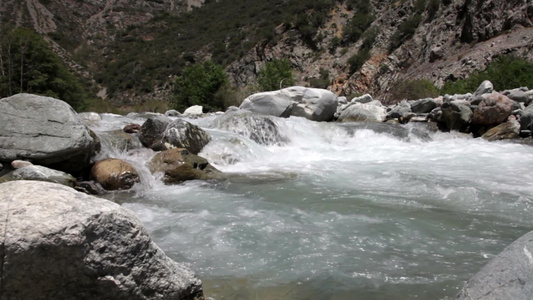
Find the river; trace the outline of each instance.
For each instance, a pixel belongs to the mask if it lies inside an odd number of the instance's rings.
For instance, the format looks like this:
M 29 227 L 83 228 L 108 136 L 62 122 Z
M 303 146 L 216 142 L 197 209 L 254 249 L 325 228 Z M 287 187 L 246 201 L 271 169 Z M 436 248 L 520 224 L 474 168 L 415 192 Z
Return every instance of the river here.
M 213 139 L 200 154 L 225 173 L 235 175 L 229 180 L 214 182 L 194 181 L 168 186 L 149 173 L 145 164 L 153 154 L 152 150 L 139 149 L 126 152 L 104 145 L 104 156 L 119 157 L 134 164 L 141 174 L 141 182 L 132 191 L 109 194 L 108 198 L 133 211 L 143 223 L 156 243 L 174 260 L 188 263 L 204 283 L 205 294 L 218 300 L 259 299 L 300 300 L 405 299 L 451 299 L 471 276 L 510 243 L 533 228 L 533 171 L 533 147 L 507 142 L 489 142 L 453 133 L 434 132 L 421 125 L 390 126 L 381 124 L 344 124 L 312 122 L 302 118 L 272 119 L 279 131 L 272 141 L 264 145 L 222 128 L 213 117 L 187 120 L 208 131 Z M 98 133 L 118 129 L 129 123 L 143 124 L 143 119 L 104 114 L 103 121 L 91 127 Z

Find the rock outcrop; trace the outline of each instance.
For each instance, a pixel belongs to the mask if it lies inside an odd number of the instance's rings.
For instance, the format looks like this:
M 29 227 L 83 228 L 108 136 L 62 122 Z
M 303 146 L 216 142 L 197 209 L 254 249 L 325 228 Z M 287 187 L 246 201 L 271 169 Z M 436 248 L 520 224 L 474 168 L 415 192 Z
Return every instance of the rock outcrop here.
M 17 159 L 28 160 L 35 164 L 41 165 L 70 173 L 78 173 L 87 167 L 95 149 L 96 143 L 86 126 L 80 122 L 74 110 L 65 102 L 57 99 L 29 94 L 19 94 L 6 98 L 0 99 L 0 150 L 0 162 L 10 162 Z
M 469 280 L 460 292 L 456 299 L 461 300 L 490 300 L 513 299 L 533 299 L 533 232 L 529 232 L 504 249 L 501 253 L 494 258 Z
M 150 238 L 139 220 L 129 211 L 112 202 L 77 192 L 70 188 L 51 183 L 31 181 L 15 181 L 0 184 L 0 236 L 2 299 L 67 299 L 90 300 L 95 299 L 138 300 L 156 299 L 183 300 L 203 299 L 202 283 L 189 268 L 170 259 Z

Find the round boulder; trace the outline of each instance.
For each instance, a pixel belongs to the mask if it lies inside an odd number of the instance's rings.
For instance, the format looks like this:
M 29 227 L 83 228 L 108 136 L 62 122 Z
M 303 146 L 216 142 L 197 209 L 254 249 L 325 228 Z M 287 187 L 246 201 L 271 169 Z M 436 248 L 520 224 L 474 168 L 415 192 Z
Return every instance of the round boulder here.
M 475 109 L 473 113 L 472 120 L 472 124 L 477 125 L 484 126 L 488 126 L 497 125 L 501 123 L 506 121 L 511 114 L 514 108 L 514 102 L 504 95 L 496 92 L 482 95 L 483 99 Z
M 15 181 L 0 184 L 0 240 L 2 259 L 2 299 L 68 299 L 89 300 L 96 299 L 139 300 L 158 299 L 181 300 L 203 299 L 202 283 L 189 268 L 172 260 L 151 240 L 143 226 L 133 213 L 112 202 L 84 194 L 67 187 L 53 183 L 29 181 Z
M 149 164 L 149 168 L 152 173 L 160 172 L 164 173 L 163 181 L 167 184 L 171 184 L 178 183 L 189 180 L 198 180 L 220 179 L 222 174 L 219 170 L 210 165 L 206 159 L 190 153 L 188 150 L 184 149 L 176 148 L 157 153 L 152 159 Z
M 70 105 L 63 101 L 57 99 L 29 94 L 19 94 L 6 98 L 0 99 L 0 148 L 0 161 L 9 162 L 18 159 L 31 161 L 32 163 L 71 173 L 78 173 L 88 167 L 95 148 L 95 142 L 86 126 L 78 120 L 77 115 Z
M 363 103 L 353 103 L 348 105 L 340 114 L 338 121 L 341 122 L 381 122 L 385 121 L 387 114 L 387 109 L 379 105 L 375 105 L 371 103 L 361 104 Z
M 211 140 L 210 135 L 199 127 L 183 120 L 179 119 L 171 122 L 167 127 L 163 134 L 162 143 L 162 150 L 166 150 L 174 148 L 185 148 L 194 154 L 198 154 Z
M 140 182 L 139 175 L 132 165 L 122 160 L 113 158 L 109 158 L 95 163 L 91 170 L 91 177 L 105 189 L 108 190 L 130 189 L 135 183 Z

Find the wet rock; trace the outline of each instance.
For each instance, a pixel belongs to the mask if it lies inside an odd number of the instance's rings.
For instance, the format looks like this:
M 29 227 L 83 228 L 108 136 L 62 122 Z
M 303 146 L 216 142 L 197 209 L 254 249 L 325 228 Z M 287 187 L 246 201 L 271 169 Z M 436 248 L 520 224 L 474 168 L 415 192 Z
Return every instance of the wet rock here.
M 105 189 L 108 190 L 122 190 L 131 188 L 136 183 L 140 181 L 139 174 L 132 165 L 120 159 L 110 158 L 95 163 L 91 170 L 91 177 Z
M 494 93 L 486 94 L 482 95 L 483 99 L 475 109 L 472 118 L 472 124 L 476 125 L 485 126 L 490 126 L 497 125 L 503 122 L 505 122 L 512 112 L 514 107 L 514 102 L 507 97 L 499 93 L 495 92 Z
M 344 109 L 340 114 L 338 121 L 341 122 L 381 122 L 385 121 L 387 114 L 386 108 L 370 103 L 365 104 L 359 103 L 353 103 Z
M 121 130 L 117 130 L 113 131 L 99 132 L 99 139 L 104 148 L 109 152 L 123 152 L 135 149 L 141 148 L 142 146 L 138 137 L 127 133 Z
M 273 116 L 280 117 L 289 117 L 293 107 L 294 103 L 285 95 L 280 91 L 271 91 L 267 92 L 257 93 L 246 98 L 242 103 L 239 108 L 245 110 L 260 114 Z
M 7 98 L 0 99 L 0 125 L 0 161 L 9 162 L 18 159 L 27 160 L 33 163 L 70 173 L 78 173 L 88 167 L 95 148 L 95 142 L 86 126 L 80 122 L 74 110 L 65 102 L 57 99 L 28 94 L 18 94 Z
M 300 87 L 299 86 L 287 88 L 282 90 L 295 104 L 292 109 L 291 114 L 293 116 L 297 116 L 304 117 L 309 120 L 316 121 L 330 121 L 332 120 L 337 109 L 338 103 L 337 96 L 333 93 L 327 90 L 321 89 Z
M 0 183 L 11 181 L 19 180 L 34 181 L 42 181 L 55 183 L 71 187 L 73 187 L 76 185 L 77 181 L 73 176 L 67 173 L 47 168 L 42 166 L 34 165 L 29 165 L 14 170 L 6 174 L 0 178 Z
M 180 119 L 174 121 L 164 116 L 160 116 L 158 117 L 150 118 L 142 125 L 142 129 L 139 138 L 143 145 L 157 151 L 167 150 L 173 148 L 185 148 L 195 154 L 199 153 L 202 149 L 211 139 L 208 133 L 197 126 Z
M 482 138 L 491 141 L 510 139 L 518 138 L 520 134 L 520 124 L 514 116 L 510 116 L 508 121 L 490 129 L 486 133 L 482 135 Z
M 473 113 L 470 107 L 466 104 L 462 102 L 458 101 L 453 101 L 451 102 L 444 102 L 440 109 L 441 113 L 436 117 L 436 121 L 444 125 L 447 130 L 454 130 L 464 132 L 468 127 L 472 118 Z
M 493 85 L 490 81 L 486 80 L 484 81 L 483 81 L 475 92 L 473 96 L 474 98 L 482 95 L 485 94 L 493 93 L 494 90 Z
M 133 213 L 114 203 L 78 192 L 73 189 L 52 183 L 29 181 L 16 181 L 0 184 L 0 224 L 3 229 L 0 238 L 2 257 L 2 299 L 77 299 L 81 300 L 100 299 L 133 300 L 160 299 L 178 300 L 187 299 L 203 299 L 202 283 L 189 268 L 168 258 L 150 238 L 143 226 Z
M 203 107 L 199 105 L 195 105 L 186 109 L 183 114 L 185 116 L 199 116 L 203 114 Z
M 402 101 L 391 107 L 389 112 L 388 113 L 386 118 L 389 119 L 397 119 L 404 118 L 411 114 L 412 113 L 411 109 L 411 105 L 406 101 Z
M 533 263 L 533 232 L 529 232 L 514 242 L 486 264 L 483 268 L 468 281 L 459 293 L 456 298 L 460 300 L 468 300 L 472 299 L 483 300 L 518 299 L 533 299 L 533 272 L 531 266 Z
M 276 123 L 268 116 L 255 114 L 246 110 L 240 110 L 235 112 L 230 112 L 218 118 L 215 122 L 215 126 L 220 129 L 232 132 L 252 140 L 259 144 L 270 145 L 283 145 L 287 140 L 282 136 Z
M 172 117 L 178 117 L 182 115 L 181 113 L 175 110 L 169 110 L 165 112 L 165 116 Z
M 166 150 L 174 148 L 185 148 L 194 154 L 198 154 L 211 140 L 210 135 L 199 127 L 183 120 L 179 119 L 170 123 L 165 130 L 161 142 L 162 146 L 161 150 Z
M 188 150 L 184 149 L 176 148 L 157 153 L 152 159 L 149 164 L 149 168 L 152 173 L 162 172 L 164 174 L 163 181 L 167 184 L 174 184 L 189 180 L 202 180 L 219 179 L 223 176 L 221 172 L 209 164 L 209 162 L 204 158 L 190 153 Z
M 370 94 L 365 94 L 365 95 L 358 97 L 353 98 L 351 101 L 352 102 L 363 103 L 369 103 L 373 101 L 375 101 L 374 100 Z
M 93 181 L 81 181 L 83 182 L 78 182 L 75 188 L 77 191 L 82 192 L 86 194 L 93 195 L 101 195 L 105 193 L 106 191 L 100 184 L 96 183 Z
M 142 128 L 141 125 L 137 124 L 127 124 L 123 129 L 124 132 L 127 133 L 131 134 L 136 133 L 140 133 Z
M 34 165 L 30 162 L 21 160 L 15 160 L 11 162 L 11 166 L 15 169 L 19 169 L 24 167 Z
M 521 130 L 533 130 L 533 106 L 530 105 L 523 110 L 518 111 L 517 116 L 518 114 L 520 124 L 521 126 Z
M 422 99 L 410 102 L 411 110 L 413 113 L 420 114 L 428 113 L 430 112 L 438 106 L 437 101 L 431 98 L 425 98 L 427 99 Z

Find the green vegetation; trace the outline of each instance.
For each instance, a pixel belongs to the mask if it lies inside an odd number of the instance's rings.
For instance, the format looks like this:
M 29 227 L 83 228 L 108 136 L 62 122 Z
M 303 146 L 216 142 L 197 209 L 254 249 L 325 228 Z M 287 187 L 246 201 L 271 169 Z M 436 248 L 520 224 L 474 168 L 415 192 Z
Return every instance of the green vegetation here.
M 309 83 L 310 87 L 317 88 L 325 89 L 329 86 L 331 81 L 330 81 L 328 69 L 320 68 L 319 73 L 320 71 L 320 77 L 318 78 L 310 78 Z
M 277 42 L 281 31 L 293 34 L 295 39 L 302 39 L 314 49 L 319 39 L 316 32 L 325 22 L 334 4 L 333 0 L 252 0 L 234 1 L 226 0 L 208 1 L 200 8 L 178 16 L 166 13 L 155 16 L 150 22 L 138 27 L 131 26 L 123 32 L 119 33 L 106 58 L 107 62 L 96 77 L 97 82 L 105 85 L 111 98 L 116 93 L 131 89 L 144 93 L 150 93 L 157 87 L 166 83 L 169 78 L 182 75 L 184 68 L 190 63 L 203 61 L 203 57 L 195 57 L 195 53 L 212 53 L 211 60 L 215 63 L 224 67 L 242 57 L 256 45 L 264 46 Z
M 268 91 L 277 90 L 284 86 L 286 87 L 294 85 L 295 81 L 292 72 L 292 67 L 290 62 L 288 59 L 284 59 L 278 60 L 276 59 L 266 63 L 260 70 L 257 77 L 257 81 L 263 91 Z
M 434 86 L 432 82 L 426 79 L 417 79 L 413 80 L 408 80 L 397 83 L 393 89 L 389 99 L 394 102 L 399 101 L 405 99 L 409 100 L 413 100 L 431 97 L 431 98 L 438 97 L 439 93 L 438 89 Z
M 365 31 L 370 27 L 371 23 L 375 20 L 375 16 L 373 14 L 371 5 L 369 1 L 357 0 L 352 0 L 347 2 L 348 9 L 352 9 L 355 10 L 354 16 L 351 18 L 344 29 L 343 38 L 343 43 L 344 45 L 353 43 L 358 41 L 362 36 Z
M 46 42 L 38 35 L 32 31 L 27 29 L 19 28 L 9 29 L 5 28 L 0 34 L 1 38 L 0 57 L 0 97 L 6 97 L 14 94 L 23 92 L 44 95 L 64 100 L 77 110 L 82 110 L 85 106 L 84 100 L 87 98 L 87 94 L 83 86 L 74 75 L 72 75 L 62 63 L 58 56 L 51 50 Z
M 533 63 L 515 56 L 501 56 L 489 65 L 485 70 L 472 73 L 470 76 L 465 79 L 446 83 L 441 90 L 441 94 L 463 94 L 475 91 L 484 80 L 490 80 L 494 86 L 494 90 L 502 91 L 506 89 L 511 89 L 523 86 L 533 87 Z
M 350 74 L 357 72 L 362 66 L 371 56 L 370 50 L 371 50 L 379 31 L 376 27 L 372 27 L 363 34 L 364 39 L 360 49 L 359 49 L 358 53 L 354 55 L 348 59 L 348 63 L 350 67 Z
M 174 99 L 173 100 L 173 108 L 177 110 L 182 111 L 191 106 L 196 105 L 202 105 L 207 112 L 225 110 L 225 102 L 228 95 L 227 89 L 229 82 L 226 74 L 221 66 L 217 65 L 210 61 L 205 62 L 193 64 L 185 68 L 182 75 L 176 78 L 173 88 Z
M 397 31 L 395 33 L 391 38 L 390 49 L 389 47 L 390 53 L 400 47 L 403 43 L 411 38 L 414 34 L 419 25 L 422 20 L 422 14 L 417 13 L 400 24 Z

